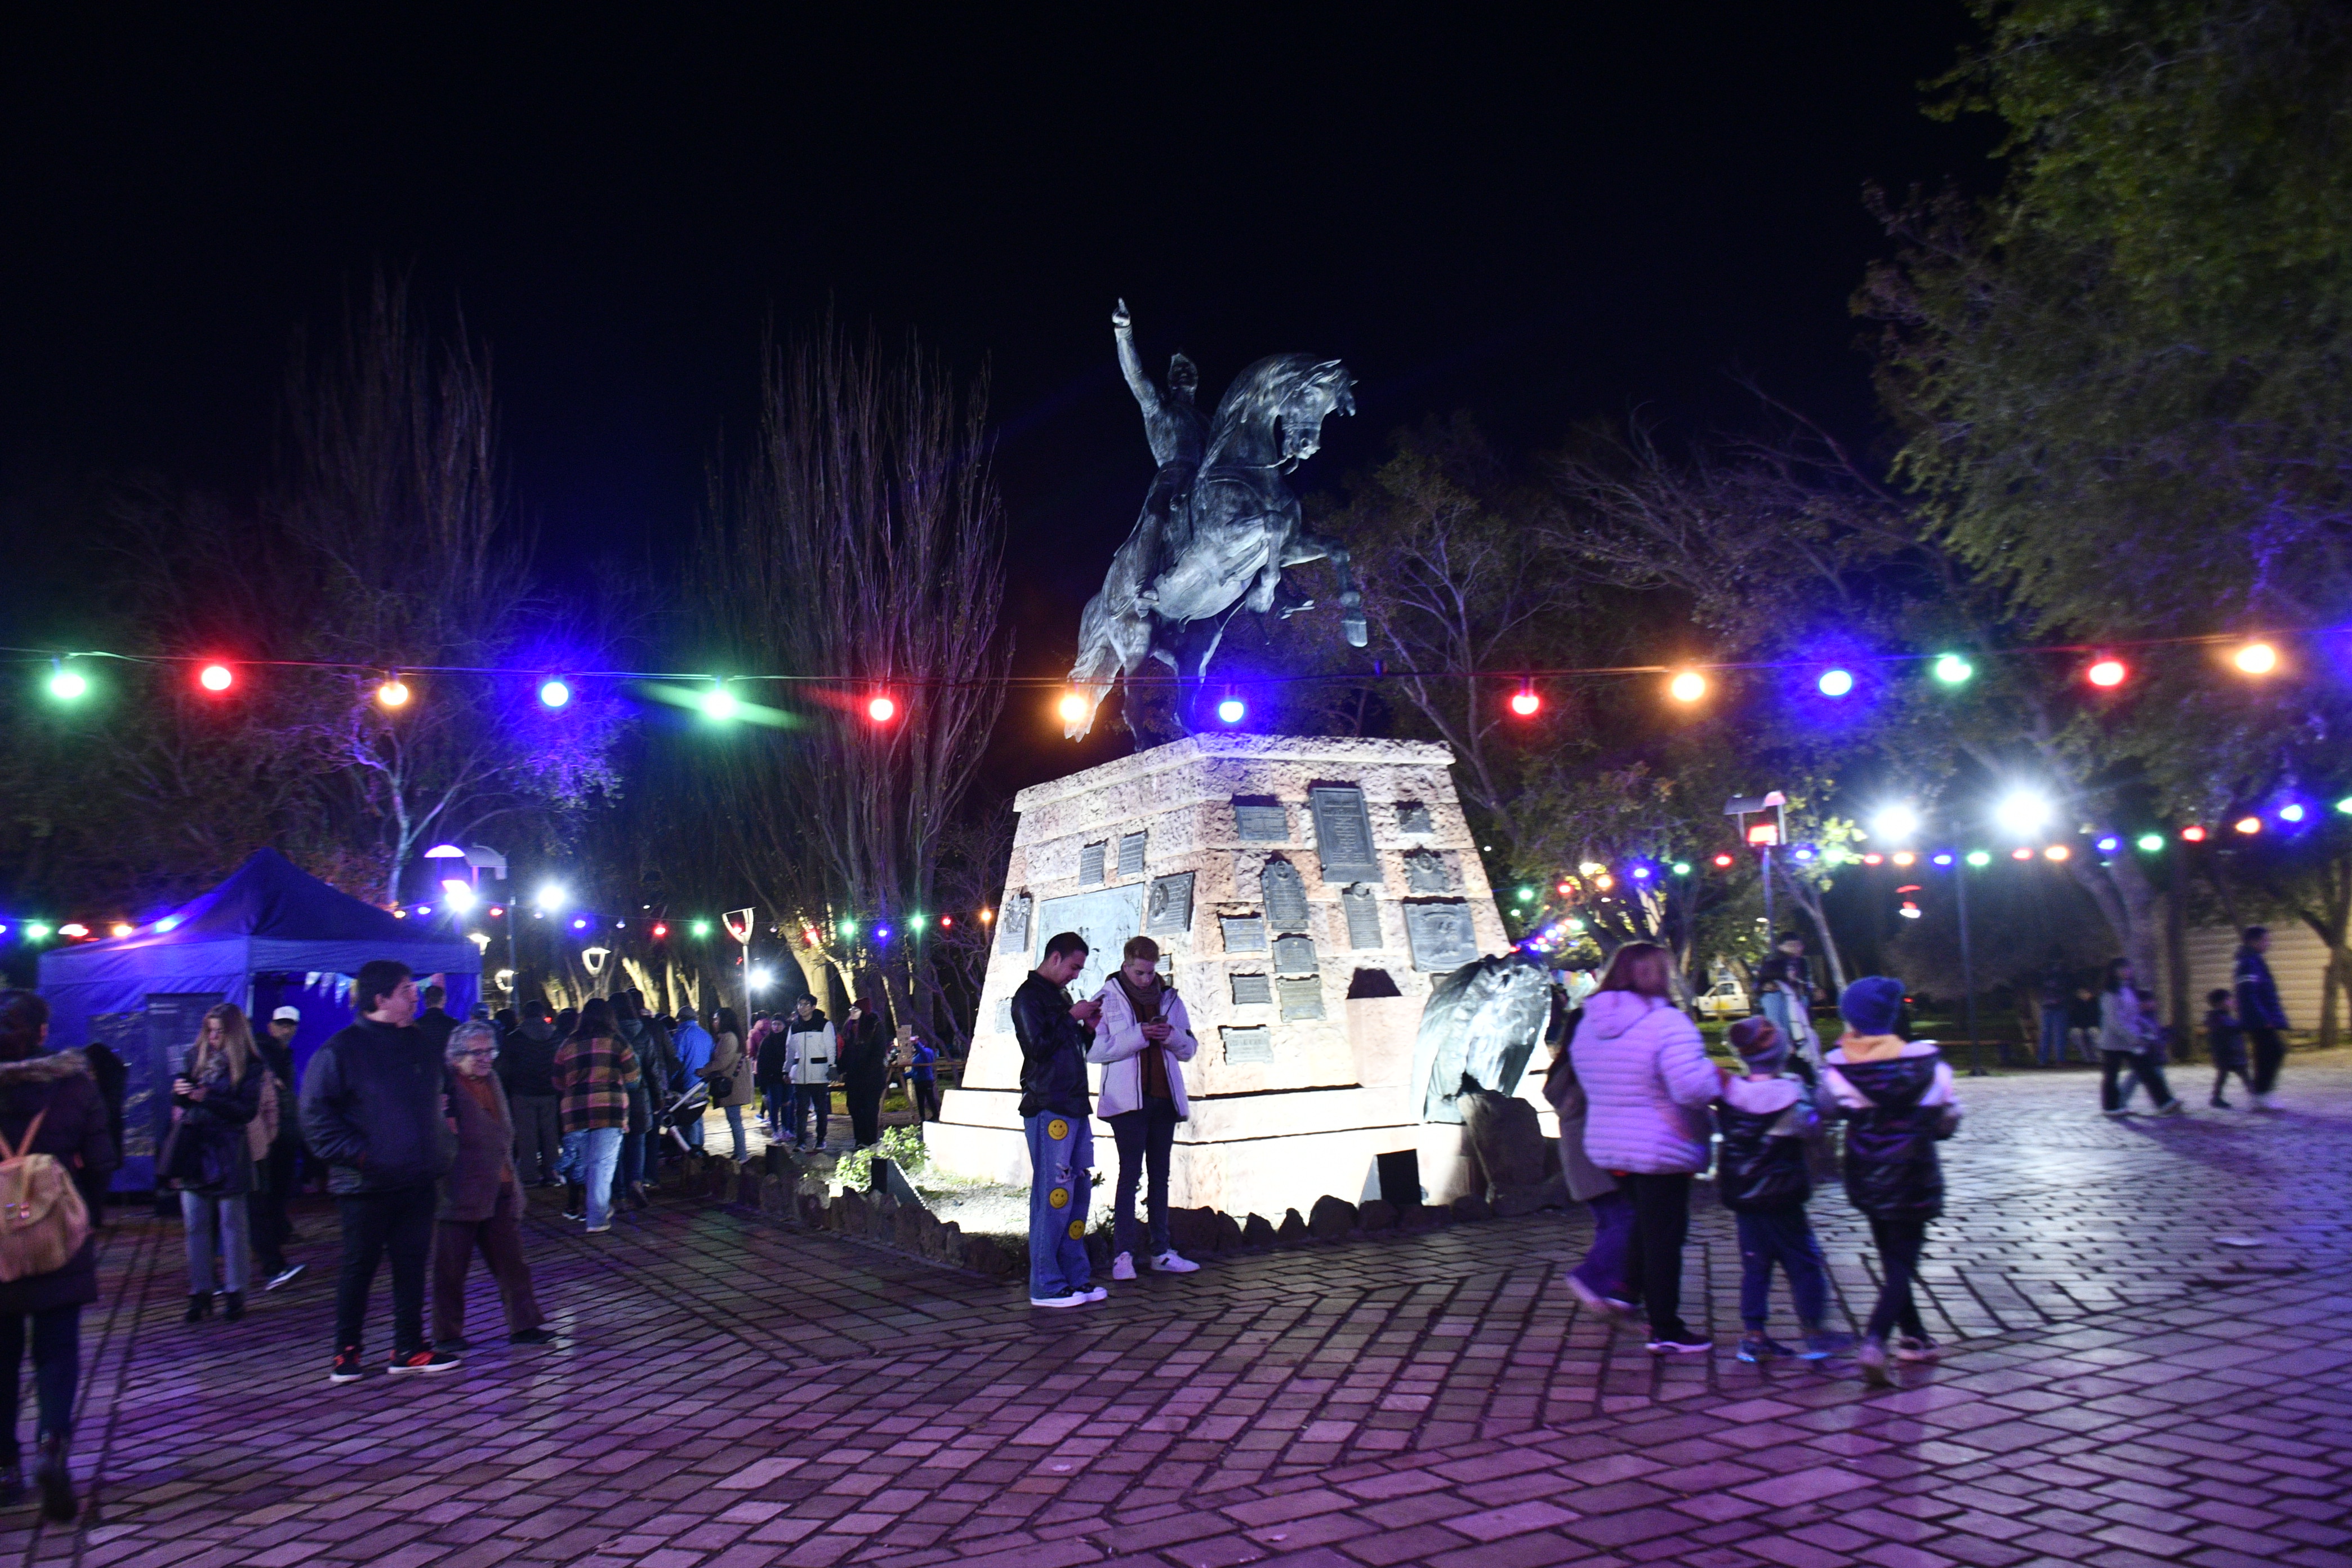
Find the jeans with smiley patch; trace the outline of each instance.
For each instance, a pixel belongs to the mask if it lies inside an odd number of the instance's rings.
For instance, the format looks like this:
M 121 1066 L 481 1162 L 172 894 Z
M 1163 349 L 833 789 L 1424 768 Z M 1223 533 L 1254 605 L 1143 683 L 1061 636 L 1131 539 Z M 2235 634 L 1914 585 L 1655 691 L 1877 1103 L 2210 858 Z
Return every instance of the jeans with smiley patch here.
M 1087 1290 L 1092 1275 L 1084 1237 L 1091 1191 L 1092 1137 L 1087 1118 L 1045 1111 L 1024 1119 L 1033 1173 L 1029 1234 L 1031 1298 L 1048 1300 Z

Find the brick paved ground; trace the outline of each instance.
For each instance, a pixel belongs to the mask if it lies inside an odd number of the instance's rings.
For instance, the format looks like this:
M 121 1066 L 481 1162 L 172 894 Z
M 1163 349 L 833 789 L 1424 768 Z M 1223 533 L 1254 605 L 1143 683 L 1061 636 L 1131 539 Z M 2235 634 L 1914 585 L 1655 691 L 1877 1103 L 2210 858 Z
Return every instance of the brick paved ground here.
M 1719 1353 L 1662 1364 L 1579 1310 L 1556 1280 L 1587 1228 L 1558 1215 L 1224 1259 L 1190 1279 L 1146 1279 L 1085 1313 L 1031 1313 L 1019 1291 L 852 1241 L 781 1230 L 738 1211 L 667 1204 L 593 1240 L 541 1212 L 530 1238 L 541 1296 L 569 1340 L 548 1350 L 485 1349 L 454 1374 L 327 1384 L 331 1238 L 324 1211 L 304 1217 L 313 1279 L 259 1303 L 245 1324 L 184 1326 L 177 1226 L 134 1219 L 110 1237 L 104 1304 L 85 1321 L 91 1394 L 79 1453 L 100 1501 L 83 1530 L 35 1533 L 26 1513 L 0 1519 L 0 1549 L 34 1560 L 142 1568 L 362 1563 L 387 1568 L 564 1563 L 677 1568 L 858 1563 L 1053 1568 L 1099 1562 L 1200 1568 L 1258 1562 L 1307 1565 L 1632 1563 L 1758 1564 L 2333 1564 L 2352 1562 L 2352 1060 L 2295 1059 L 2286 1116 L 2102 1121 L 2081 1072 L 1969 1083 L 1969 1126 L 1948 1147 L 1955 1215 L 1937 1231 L 1927 1283 L 1950 1359 L 1874 1396 L 1843 1371 L 1736 1362 L 1736 1264 L 1726 1215 L 1697 1216 L 1687 1290 Z M 1847 1310 L 1865 1303 L 1871 1275 L 1842 1198 L 1815 1208 Z M 474 1322 L 496 1328 L 494 1300 L 478 1279 Z

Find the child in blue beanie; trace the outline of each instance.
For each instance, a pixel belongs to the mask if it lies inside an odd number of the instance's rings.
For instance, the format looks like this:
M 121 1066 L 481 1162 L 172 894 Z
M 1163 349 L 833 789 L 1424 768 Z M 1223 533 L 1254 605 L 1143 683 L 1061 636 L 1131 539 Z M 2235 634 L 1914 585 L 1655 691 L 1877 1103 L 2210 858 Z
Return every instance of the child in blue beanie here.
M 1890 1385 L 1888 1334 L 1899 1327 L 1892 1357 L 1905 1362 L 1932 1361 L 1939 1353 L 1919 1317 L 1912 1292 L 1928 1224 L 1942 1213 L 1943 1185 L 1936 1143 L 1956 1131 L 1961 1117 L 1951 1072 L 1932 1041 L 1904 1041 L 1894 1032 L 1905 998 L 1900 979 L 1868 975 L 1847 985 L 1839 1002 L 1847 1030 L 1827 1059 L 1826 1086 L 1847 1121 L 1844 1179 L 1849 1201 L 1867 1217 L 1881 1259 L 1884 1282 L 1855 1356 L 1868 1383 Z

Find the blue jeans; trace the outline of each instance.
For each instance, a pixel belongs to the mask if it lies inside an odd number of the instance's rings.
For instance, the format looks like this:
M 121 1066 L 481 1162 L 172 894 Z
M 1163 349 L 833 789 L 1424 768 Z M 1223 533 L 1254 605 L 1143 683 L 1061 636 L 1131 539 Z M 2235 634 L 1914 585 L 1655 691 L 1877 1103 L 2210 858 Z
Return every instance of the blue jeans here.
M 191 1294 L 209 1295 L 215 1288 L 215 1256 L 220 1258 L 218 1288 L 242 1295 L 249 1285 L 249 1247 L 247 1199 L 244 1194 L 219 1195 L 183 1190 L 181 1195 Z
M 782 1121 L 791 1100 L 791 1091 L 786 1085 L 771 1083 L 761 1087 L 763 1117 L 772 1125 L 781 1127 Z
M 2039 1066 L 2061 1065 L 2065 1056 L 2070 1009 L 2066 1004 L 2045 1004 L 2040 1007 Z
M 1044 1300 L 1086 1290 L 1090 1283 L 1090 1264 L 1083 1238 L 1091 1194 L 1092 1138 L 1087 1118 L 1045 1111 L 1027 1117 L 1024 1124 L 1033 1171 L 1029 1235 L 1031 1298 Z
M 610 1225 L 613 1185 L 624 1133 L 617 1126 L 584 1130 L 576 1135 L 580 1140 L 581 1179 L 586 1187 L 586 1224 L 592 1230 Z
M 790 1132 L 792 1142 L 803 1142 L 803 1132 L 813 1116 L 814 1125 L 814 1142 L 820 1148 L 825 1143 L 828 1129 L 832 1095 L 830 1083 L 793 1085 Z
M 1572 1271 L 1579 1280 L 1605 1298 L 1614 1300 L 1632 1300 L 1633 1289 L 1628 1278 L 1627 1263 L 1634 1215 L 1630 1198 L 1621 1190 L 1599 1194 L 1588 1202 L 1596 1224 L 1593 1240 L 1583 1261 Z
M 1769 1291 L 1774 1266 L 1777 1262 L 1787 1276 L 1797 1319 L 1809 1333 L 1820 1331 L 1824 1319 L 1827 1289 L 1825 1264 L 1802 1205 L 1767 1213 L 1736 1213 L 1735 1217 L 1742 1263 L 1741 1313 L 1744 1327 L 1750 1332 L 1762 1332 L 1769 1317 Z

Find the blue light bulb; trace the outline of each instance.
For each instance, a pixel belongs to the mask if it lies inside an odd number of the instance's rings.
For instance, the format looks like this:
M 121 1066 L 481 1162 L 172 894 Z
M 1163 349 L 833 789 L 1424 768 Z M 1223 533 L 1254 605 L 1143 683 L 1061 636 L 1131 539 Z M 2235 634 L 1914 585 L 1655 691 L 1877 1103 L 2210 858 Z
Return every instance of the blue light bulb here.
M 1851 693 L 1854 686 L 1854 679 L 1852 673 L 1843 668 L 1832 668 L 1820 675 L 1817 684 L 1819 690 L 1824 695 L 1833 699 L 1842 698 Z

